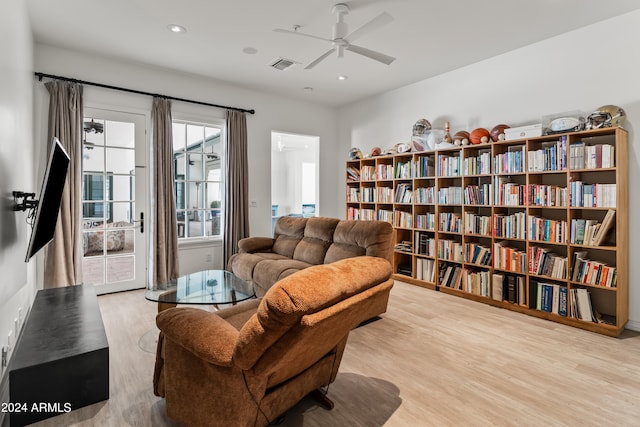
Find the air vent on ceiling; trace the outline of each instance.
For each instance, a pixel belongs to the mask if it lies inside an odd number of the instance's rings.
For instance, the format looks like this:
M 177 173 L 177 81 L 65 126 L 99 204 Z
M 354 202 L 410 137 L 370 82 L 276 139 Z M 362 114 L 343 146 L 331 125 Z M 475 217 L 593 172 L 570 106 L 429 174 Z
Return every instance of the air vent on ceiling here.
M 270 65 L 271 67 L 276 69 L 279 70 L 285 70 L 298 63 L 294 61 L 289 59 L 281 58 L 276 59 L 278 60 L 273 61 Z

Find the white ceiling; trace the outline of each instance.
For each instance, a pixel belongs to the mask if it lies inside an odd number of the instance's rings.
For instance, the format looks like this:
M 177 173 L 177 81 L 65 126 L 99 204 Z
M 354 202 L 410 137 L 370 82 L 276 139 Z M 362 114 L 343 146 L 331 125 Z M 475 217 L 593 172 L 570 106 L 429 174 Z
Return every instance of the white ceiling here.
M 40 43 L 116 57 L 210 77 L 253 89 L 332 106 L 338 106 L 430 77 L 569 31 L 640 8 L 638 0 L 455 0 L 443 1 L 421 0 L 346 0 L 351 12 L 345 17 L 350 32 L 385 11 L 394 17 L 394 21 L 357 40 L 358 45 L 398 58 L 388 66 L 348 51 L 342 59 L 332 55 L 311 70 L 304 70 L 304 66 L 332 47 L 329 42 L 273 32 L 274 28 L 293 29 L 293 25 L 301 25 L 300 31 L 330 39 L 335 16 L 331 12 L 334 0 L 27 0 L 35 40 Z M 284 71 L 274 70 L 267 65 L 279 57 L 295 60 L 301 64 Z M 589 55 L 589 41 L 585 39 L 584 44 L 567 53 L 568 60 Z M 173 34 L 165 27 L 173 22 L 187 28 L 186 34 Z M 247 46 L 256 49 L 257 53 L 251 55 L 242 52 Z M 337 81 L 337 75 L 348 75 L 347 81 Z M 90 76 L 79 75 L 74 77 L 90 80 Z M 303 87 L 312 87 L 314 91 L 304 91 Z

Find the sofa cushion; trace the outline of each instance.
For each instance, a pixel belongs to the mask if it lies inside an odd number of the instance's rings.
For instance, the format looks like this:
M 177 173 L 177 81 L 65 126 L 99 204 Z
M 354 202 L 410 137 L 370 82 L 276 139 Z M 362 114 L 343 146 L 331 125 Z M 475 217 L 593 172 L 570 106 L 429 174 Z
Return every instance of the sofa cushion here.
M 277 221 L 274 233 L 274 239 L 275 239 L 272 250 L 276 253 L 292 259 L 296 247 L 303 237 L 305 228 L 307 222 L 307 218 L 289 217 L 282 217 Z
M 278 259 L 287 260 L 290 258 L 277 254 L 268 252 L 266 253 L 242 253 L 234 254 L 230 259 L 229 265 L 230 265 L 229 269 L 237 276 L 246 281 L 253 281 L 254 270 L 257 264 L 266 259 L 274 260 Z
M 327 250 L 331 244 L 335 229 L 340 220 L 333 218 L 325 218 L 316 217 L 309 218 L 304 231 L 304 236 L 295 249 L 293 259 L 302 261 L 316 265 L 323 263 Z
M 302 261 L 288 259 L 278 260 L 270 260 L 264 259 L 256 265 L 254 269 L 253 276 L 254 287 L 256 288 L 256 295 L 261 296 L 258 288 L 269 289 L 274 283 L 282 278 L 313 265 Z
M 340 221 L 336 227 L 333 237 L 333 242 L 327 251 L 324 261 L 325 264 L 352 257 L 365 255 L 384 258 L 392 263 L 393 248 L 394 242 L 393 234 L 394 230 L 390 223 L 383 221 Z

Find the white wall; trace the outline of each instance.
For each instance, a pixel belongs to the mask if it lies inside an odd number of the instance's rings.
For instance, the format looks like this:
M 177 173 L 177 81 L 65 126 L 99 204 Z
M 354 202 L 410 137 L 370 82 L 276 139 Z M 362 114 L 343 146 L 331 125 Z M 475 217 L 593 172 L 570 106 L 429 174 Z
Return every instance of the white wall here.
M 341 160 L 337 148 L 337 117 L 335 109 L 324 107 L 249 90 L 211 79 L 158 68 L 40 44 L 35 45 L 35 67 L 36 71 L 189 99 L 256 110 L 256 115 L 247 115 L 249 179 L 249 199 L 256 202 L 256 207 L 250 209 L 250 235 L 271 236 L 271 130 L 285 132 L 319 136 L 322 145 L 320 157 L 320 180 L 327 184 L 320 190 L 320 205 L 324 216 L 335 216 L 342 215 L 343 210 L 336 204 L 334 190 L 338 185 L 339 178 L 334 172 L 335 165 Z M 131 109 L 137 112 L 150 110 L 152 100 L 148 97 L 86 86 L 84 93 L 85 106 L 109 106 L 119 109 Z M 173 101 L 173 118 L 185 118 L 200 119 L 205 122 L 224 120 L 225 112 L 219 109 Z M 40 83 L 36 83 L 36 133 L 46 133 L 46 92 Z M 206 254 L 202 253 L 201 268 L 211 267 L 211 262 L 206 260 Z M 188 269 L 198 268 L 197 261 L 189 259 Z M 219 245 L 214 258 L 221 255 L 221 249 Z M 180 259 L 189 258 L 181 253 Z
M 0 197 L 2 198 L 0 216 L 0 270 L 2 277 L 0 284 L 0 347 L 7 347 L 7 334 L 14 329 L 14 319 L 18 318 L 18 309 L 22 308 L 20 323 L 24 318 L 26 313 L 31 304 L 35 291 L 33 276 L 33 266 L 24 262 L 29 235 L 28 227 L 25 222 L 26 212 L 12 212 L 13 200 L 10 192 L 17 190 L 32 192 L 39 192 L 35 185 L 33 161 L 33 149 L 34 145 L 32 116 L 33 44 L 25 3 L 21 0 L 8 0 L 3 2 L 0 18 Z M 3 377 L 5 371 L 0 367 Z
M 573 110 L 583 110 L 588 113 L 603 105 L 614 104 L 623 107 L 628 116 L 626 128 L 629 132 L 629 183 L 640 182 L 640 143 L 634 129 L 640 123 L 640 10 L 616 18 L 605 21 L 432 78 L 343 107 L 339 114 L 339 138 L 343 164 L 349 148 L 355 145 L 367 153 L 375 145 L 385 148 L 398 142 L 409 141 L 413 124 L 422 117 L 430 120 L 435 127 L 443 128 L 445 121 L 450 120 L 452 133 L 481 127 L 490 128 L 499 123 L 506 123 L 512 126 L 539 122 L 542 115 Z M 640 193 L 630 188 L 630 320 L 628 327 L 640 331 L 640 264 L 635 262 L 640 256 L 639 222 L 634 220 L 640 212 Z M 336 189 L 335 203 L 345 208 L 345 173 Z

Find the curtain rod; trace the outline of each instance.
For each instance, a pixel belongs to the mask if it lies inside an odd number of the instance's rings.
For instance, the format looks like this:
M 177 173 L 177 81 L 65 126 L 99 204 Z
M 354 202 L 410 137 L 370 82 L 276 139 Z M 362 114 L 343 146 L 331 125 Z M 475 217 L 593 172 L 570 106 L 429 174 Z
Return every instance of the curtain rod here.
M 170 96 L 166 95 L 156 94 L 148 92 L 120 87 L 98 83 L 81 80 L 37 72 L 34 73 L 40 82 L 43 78 L 47 78 L 94 86 L 109 89 L 150 96 L 155 97 L 159 97 L 167 99 L 189 103 L 232 110 L 244 112 L 251 114 L 255 114 L 255 109 L 245 109 L 209 103 Z

